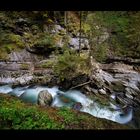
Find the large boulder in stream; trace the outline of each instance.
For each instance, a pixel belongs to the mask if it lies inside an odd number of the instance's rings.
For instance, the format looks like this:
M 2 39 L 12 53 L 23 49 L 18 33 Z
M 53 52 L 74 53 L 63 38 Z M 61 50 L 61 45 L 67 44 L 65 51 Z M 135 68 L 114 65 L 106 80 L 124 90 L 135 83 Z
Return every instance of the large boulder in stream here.
M 38 105 L 45 106 L 50 106 L 52 102 L 53 99 L 51 94 L 46 90 L 42 90 L 44 91 L 40 91 L 40 93 L 38 95 L 38 102 L 37 100 Z

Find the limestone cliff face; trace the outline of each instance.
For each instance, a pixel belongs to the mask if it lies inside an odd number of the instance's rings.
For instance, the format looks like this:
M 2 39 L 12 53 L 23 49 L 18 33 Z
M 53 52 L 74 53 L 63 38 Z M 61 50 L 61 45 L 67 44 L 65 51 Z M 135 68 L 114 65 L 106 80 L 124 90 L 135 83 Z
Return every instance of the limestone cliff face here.
M 9 59 L 6 61 L 0 61 L 0 84 L 11 84 L 15 85 L 22 84 L 31 84 L 39 82 L 39 80 L 44 83 L 47 82 L 49 78 L 50 81 L 51 74 L 50 76 L 51 70 L 49 69 L 45 69 L 41 68 L 37 69 L 37 66 L 40 65 L 41 65 L 42 60 L 44 60 L 42 56 L 39 57 L 35 54 L 29 52 L 25 49 L 24 49 L 19 52 L 13 51 L 13 52 L 9 54 Z M 44 82 L 43 81 L 44 79 Z

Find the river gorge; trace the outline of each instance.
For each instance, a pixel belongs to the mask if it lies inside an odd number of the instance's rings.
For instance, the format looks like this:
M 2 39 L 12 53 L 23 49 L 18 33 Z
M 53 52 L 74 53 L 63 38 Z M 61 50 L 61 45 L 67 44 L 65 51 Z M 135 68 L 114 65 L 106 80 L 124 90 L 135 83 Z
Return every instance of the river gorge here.
M 72 117 L 68 120 L 69 112 L 61 112 L 61 109 L 66 108 L 71 111 L 77 111 L 79 116 L 84 113 L 90 117 L 94 118 L 93 120 L 94 124 L 91 128 L 97 128 L 96 121 L 102 125 L 98 128 L 109 128 L 111 123 L 113 123 L 112 128 L 119 126 L 129 126 L 133 128 L 140 128 L 140 72 L 139 45 L 139 41 L 134 46 L 132 40 L 127 38 L 132 35 L 126 35 L 127 27 L 126 21 L 132 21 L 128 14 L 122 14 L 122 20 L 119 19 L 116 12 L 111 14 L 104 12 L 99 13 L 93 12 L 85 14 L 85 22 L 83 19 L 81 27 L 80 13 L 73 11 L 64 12 L 56 11 L 48 11 L 40 12 L 34 11 L 30 12 L 17 12 L 11 13 L 2 11 L 0 17 L 2 21 L 0 25 L 1 32 L 0 61 L 0 94 L 1 98 L 0 103 L 6 106 L 0 108 L 0 115 L 4 118 L 0 120 L 1 124 L 5 118 L 6 107 L 9 107 L 14 112 L 18 105 L 13 106 L 7 105 L 8 97 L 19 100 L 25 104 L 25 106 L 31 104 L 31 106 L 47 110 L 51 109 L 54 111 L 48 113 L 47 120 L 54 112 L 54 114 L 60 111 L 62 116 L 56 115 L 57 117 L 53 119 L 61 123 L 61 119 L 66 118 L 63 125 L 58 124 L 60 128 L 66 126 L 69 128 L 82 127 L 83 123 L 76 120 L 78 118 Z M 17 124 L 13 127 L 10 119 L 10 122 L 4 122 L 2 129 L 7 123 L 7 127 L 16 128 Z M 13 118 L 15 122 L 23 115 L 22 113 Z M 43 120 L 40 125 L 35 124 L 35 128 L 43 127 Z M 29 120 L 33 119 L 30 108 L 27 107 L 30 111 L 28 112 L 30 117 Z M 44 128 L 48 128 L 51 121 L 47 121 Z M 68 126 L 72 122 L 78 122 L 78 125 Z M 83 128 L 85 128 L 91 123 L 87 121 Z M 107 16 L 100 16 L 100 14 L 104 14 Z M 24 124 L 20 126 L 24 129 Z M 39 117 L 43 117 L 42 113 Z M 110 17 L 109 22 L 107 17 Z M 109 25 L 104 23 L 105 22 L 109 23 Z M 38 114 L 38 111 L 33 112 Z M 106 21 L 102 19 L 107 18 Z M 5 98 L 5 103 L 3 98 Z M 23 122 L 21 118 L 21 123 Z

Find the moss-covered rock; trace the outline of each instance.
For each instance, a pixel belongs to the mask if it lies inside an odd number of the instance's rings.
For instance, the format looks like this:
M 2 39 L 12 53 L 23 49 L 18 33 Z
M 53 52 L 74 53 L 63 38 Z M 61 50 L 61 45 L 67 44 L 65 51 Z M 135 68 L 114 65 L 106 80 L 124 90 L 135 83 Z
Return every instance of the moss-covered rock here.
M 24 64 L 21 64 L 20 68 L 23 70 L 28 70 L 30 66 L 30 65 L 26 63 L 22 63 Z

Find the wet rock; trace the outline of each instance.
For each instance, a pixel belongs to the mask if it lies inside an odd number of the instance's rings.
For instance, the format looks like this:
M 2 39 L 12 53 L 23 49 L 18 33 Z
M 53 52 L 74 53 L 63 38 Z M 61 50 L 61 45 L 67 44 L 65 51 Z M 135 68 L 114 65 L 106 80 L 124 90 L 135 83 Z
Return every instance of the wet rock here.
M 92 90 L 90 86 L 89 85 L 85 85 L 85 86 L 81 88 L 82 93 L 87 94 L 85 95 L 90 95 L 92 92 Z
M 96 77 L 96 78 L 92 76 L 92 81 L 91 79 L 92 83 L 92 87 L 96 89 L 101 89 L 103 87 L 104 83 L 101 79 Z M 94 83 L 94 84 L 93 85 L 93 83 Z
M 135 101 L 140 105 L 140 98 L 139 97 L 135 97 L 134 100 Z
M 47 85 L 50 87 L 51 87 L 55 86 L 59 84 L 59 78 L 54 76 L 50 79 L 50 80 Z
M 59 85 L 59 89 L 62 90 L 68 90 L 71 86 L 72 88 L 71 83 L 71 81 L 64 79 L 64 81 L 60 82 Z
M 79 50 L 79 40 L 80 38 L 78 37 L 74 37 L 76 38 L 70 38 L 69 45 L 70 47 L 76 50 Z M 88 39 L 85 38 L 81 38 L 81 44 L 81 49 L 86 50 L 90 49 L 89 48 L 89 43 Z
M 125 89 L 126 93 L 131 94 L 129 95 L 137 96 L 138 94 L 139 93 L 135 91 L 135 90 L 128 87 L 126 88 Z
M 98 89 L 98 85 L 93 82 L 95 81 L 91 81 L 90 86 L 91 87 L 95 89 Z
M 133 99 L 133 96 L 128 93 L 125 93 L 125 96 L 130 99 Z
M 52 102 L 53 99 L 51 94 L 46 90 L 42 91 L 38 94 L 38 102 L 37 100 L 38 104 L 38 105 L 45 106 L 50 106 Z
M 83 74 L 84 75 L 80 75 L 71 79 L 72 86 L 75 86 L 86 82 L 90 80 L 89 79 L 87 75 Z
M 134 66 L 133 69 L 138 72 L 140 72 L 140 66 Z
M 84 88 L 87 92 L 91 92 L 93 90 L 87 85 L 85 85 Z
M 133 117 L 132 122 L 134 127 L 136 128 L 140 128 L 140 108 L 134 108 L 133 111 Z
M 82 84 L 88 81 L 89 81 L 89 79 L 87 75 L 83 74 L 84 75 L 80 75 L 76 77 L 69 79 L 70 80 L 64 79 L 65 80 L 59 83 L 60 90 L 67 90 L 71 88 L 72 87 L 76 86 L 80 84 Z
M 119 102 L 121 104 L 126 105 L 137 106 L 137 105 L 132 99 L 118 96 L 116 98 L 117 102 Z
M 78 110 L 80 110 L 82 108 L 82 104 L 80 102 L 76 102 L 73 106 L 73 109 Z
M 114 81 L 112 82 L 111 83 L 111 89 L 116 92 L 124 92 L 125 90 L 125 86 L 124 86 L 122 81 Z
M 98 95 L 99 93 L 97 89 L 92 88 L 92 90 L 91 88 L 92 94 Z
M 103 89 L 101 89 L 97 91 L 101 94 L 102 94 L 106 95 L 106 91 Z
M 107 62 L 115 62 L 113 61 L 118 62 L 123 62 L 123 63 L 132 65 L 135 64 L 140 64 L 140 59 L 135 59 L 128 57 L 116 57 L 112 56 L 114 57 L 108 57 Z
M 63 103 L 68 104 L 72 103 L 74 101 L 72 99 L 64 95 L 60 94 L 59 97 L 59 98 Z
M 126 105 L 127 105 L 127 103 L 124 99 L 123 97 L 117 96 L 116 97 L 116 101 L 121 104 Z

